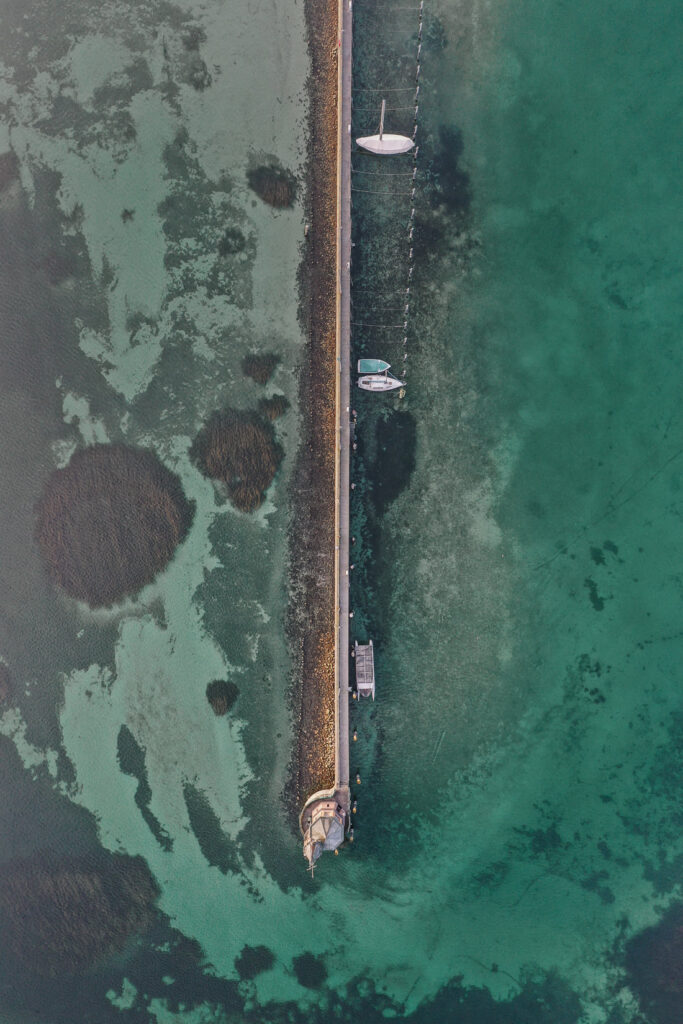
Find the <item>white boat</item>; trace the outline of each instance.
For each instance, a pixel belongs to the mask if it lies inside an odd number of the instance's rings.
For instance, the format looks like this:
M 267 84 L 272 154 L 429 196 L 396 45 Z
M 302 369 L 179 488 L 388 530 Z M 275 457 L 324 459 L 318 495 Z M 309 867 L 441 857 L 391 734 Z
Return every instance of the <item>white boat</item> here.
M 406 383 L 399 380 L 391 374 L 385 372 L 381 374 L 370 374 L 359 377 L 357 384 L 360 389 L 376 392 L 383 392 L 395 390 L 404 387 Z
M 379 133 L 368 137 L 361 137 L 356 139 L 357 145 L 377 155 L 395 155 L 407 152 L 414 147 L 414 142 L 409 137 L 396 134 L 384 133 L 384 119 L 386 107 L 386 101 L 382 99 Z

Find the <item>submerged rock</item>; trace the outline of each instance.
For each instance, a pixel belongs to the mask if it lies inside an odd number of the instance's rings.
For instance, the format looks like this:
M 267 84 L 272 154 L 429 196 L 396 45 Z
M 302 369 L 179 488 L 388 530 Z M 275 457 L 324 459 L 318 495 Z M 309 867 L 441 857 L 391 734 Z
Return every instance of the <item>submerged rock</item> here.
M 231 501 L 239 510 L 247 512 L 253 511 L 261 505 L 266 491 L 272 482 L 283 456 L 282 450 L 276 441 L 272 425 L 255 412 L 227 409 L 213 415 L 203 427 L 193 443 L 190 454 L 202 473 L 206 476 L 225 483 Z
M 121 445 L 96 445 L 76 451 L 67 466 L 54 472 L 49 478 L 37 507 L 36 537 L 50 576 L 72 597 L 86 601 L 93 607 L 108 606 L 126 596 L 135 594 L 166 566 L 178 544 L 184 539 L 192 521 L 195 507 L 185 497 L 178 477 L 160 462 L 153 453 Z

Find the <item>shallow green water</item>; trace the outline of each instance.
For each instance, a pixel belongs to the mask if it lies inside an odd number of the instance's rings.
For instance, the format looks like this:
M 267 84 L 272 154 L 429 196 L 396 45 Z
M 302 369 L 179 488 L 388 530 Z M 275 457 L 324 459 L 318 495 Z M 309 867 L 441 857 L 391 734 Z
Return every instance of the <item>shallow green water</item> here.
M 298 430 L 295 404 L 279 429 L 287 458 L 264 509 L 251 518 L 235 514 L 189 464 L 188 444 L 205 415 L 224 401 L 253 406 L 262 392 L 240 374 L 240 360 L 252 346 L 282 355 L 274 386 L 296 403 L 295 365 L 302 352 L 294 286 L 304 210 L 274 213 L 255 201 L 244 180 L 251 159 L 271 154 L 301 171 L 307 63 L 300 6 L 60 8 L 46 36 L 44 9 L 2 5 L 3 145 L 19 156 L 21 180 L 0 195 L 5 260 L 0 278 L 3 467 L 0 653 L 11 669 L 16 704 L 1 717 L 4 792 L 0 848 L 3 863 L 36 849 L 88 855 L 97 845 L 145 857 L 160 886 L 161 922 L 140 946 L 83 982 L 3 978 L 2 1010 L 15 1020 L 380 1020 L 383 1014 L 427 1021 L 624 1024 L 640 1019 L 621 964 L 627 937 L 658 918 L 681 886 L 680 529 L 681 229 L 674 216 L 681 154 L 676 122 L 681 90 L 674 4 L 429 3 L 422 56 L 419 174 L 405 400 L 358 396 L 359 449 L 354 463 L 355 629 L 377 642 L 378 703 L 353 712 L 361 783 L 355 845 L 321 864 L 312 884 L 281 807 L 291 728 L 285 705 L 291 669 L 283 636 L 288 483 Z M 190 535 L 163 576 L 117 613 L 93 614 L 55 594 L 45 581 L 31 537 L 31 510 L 47 474 L 76 444 L 108 439 L 150 445 L 179 475 L 198 508 Z M 371 312 L 367 281 L 403 284 L 408 249 L 406 203 L 355 193 L 355 311 Z M 386 19 L 358 1 L 357 85 L 413 82 L 416 14 L 407 10 Z M 241 689 L 229 721 L 214 719 L 203 695 L 208 680 L 227 677 Z M 234 961 L 245 945 L 272 949 L 273 965 L 239 985 Z M 216 255 L 225 226 L 242 231 L 249 245 L 228 268 Z M 68 254 L 69 274 L 49 285 L 45 250 Z M 393 335 L 371 354 L 402 362 L 402 344 Z M 321 957 L 327 980 L 316 977 L 305 953 Z M 357 331 L 359 352 L 378 341 Z

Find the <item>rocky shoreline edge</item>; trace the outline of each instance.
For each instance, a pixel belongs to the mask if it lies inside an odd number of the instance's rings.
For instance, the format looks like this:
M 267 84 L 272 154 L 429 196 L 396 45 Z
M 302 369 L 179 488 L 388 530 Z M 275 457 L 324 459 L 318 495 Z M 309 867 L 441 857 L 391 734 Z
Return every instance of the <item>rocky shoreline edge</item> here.
M 291 500 L 292 514 L 289 538 L 289 579 L 290 601 L 286 626 L 292 661 L 290 701 L 293 731 L 293 749 L 285 795 L 289 813 L 298 827 L 298 815 L 306 799 L 315 791 L 334 786 L 335 741 L 334 730 L 335 678 L 334 512 L 336 327 L 336 222 L 338 9 L 336 0 L 304 0 L 310 68 L 307 88 L 309 99 L 305 211 L 308 228 L 298 274 L 299 296 L 299 319 L 307 340 L 299 375 L 300 438 L 292 484 Z

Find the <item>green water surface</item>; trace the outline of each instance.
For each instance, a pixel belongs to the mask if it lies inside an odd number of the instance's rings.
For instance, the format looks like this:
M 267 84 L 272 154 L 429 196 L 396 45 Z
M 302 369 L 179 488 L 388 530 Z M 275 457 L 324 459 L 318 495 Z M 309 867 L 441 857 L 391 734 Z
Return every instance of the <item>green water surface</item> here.
M 0 150 L 16 154 L 18 175 L 0 195 L 4 263 L 0 275 L 2 461 L 0 651 L 12 674 L 13 699 L 0 718 L 0 756 L 7 799 L 0 811 L 0 866 L 37 849 L 61 855 L 105 849 L 144 856 L 159 885 L 159 923 L 115 961 L 81 979 L 1 975 L 0 1007 L 9 1021 L 293 1021 L 410 1019 L 420 1024 L 640 1024 L 643 1018 L 624 966 L 624 944 L 680 897 L 683 861 L 679 807 L 683 757 L 680 686 L 681 270 L 678 8 L 672 3 L 427 0 L 424 13 L 415 240 L 405 399 L 360 395 L 353 517 L 358 535 L 354 630 L 375 638 L 379 697 L 373 708 L 353 709 L 355 767 L 361 771 L 354 845 L 322 861 L 312 883 L 281 803 L 293 728 L 286 705 L 292 662 L 284 637 L 291 469 L 298 441 L 296 372 L 304 353 L 295 286 L 306 212 L 265 209 L 245 185 L 248 167 L 275 157 L 303 176 L 308 61 L 301 3 L 190 4 L 25 6 L 0 1 Z M 77 445 L 109 440 L 151 446 L 178 475 L 198 507 L 190 535 L 166 571 L 135 600 L 103 614 L 69 602 L 48 584 L 32 540 L 32 510 L 47 474 Z M 282 359 L 269 391 L 284 391 L 293 407 L 277 428 L 286 460 L 263 508 L 252 518 L 236 513 L 190 463 L 187 450 L 203 418 L 223 403 L 252 408 L 264 392 L 240 373 L 241 358 L 251 349 L 276 352 Z M 357 0 L 356 85 L 414 84 L 418 10 L 399 6 L 389 14 Z M 354 303 L 379 273 L 402 288 L 408 248 L 405 196 L 392 205 L 369 192 L 354 194 Z M 216 719 L 206 701 L 206 684 L 227 677 L 241 692 L 227 719 Z M 357 332 L 357 352 L 402 363 L 401 337 L 378 341 Z M 241 254 L 220 255 L 226 229 L 245 239 Z

